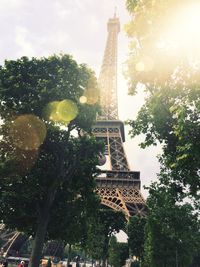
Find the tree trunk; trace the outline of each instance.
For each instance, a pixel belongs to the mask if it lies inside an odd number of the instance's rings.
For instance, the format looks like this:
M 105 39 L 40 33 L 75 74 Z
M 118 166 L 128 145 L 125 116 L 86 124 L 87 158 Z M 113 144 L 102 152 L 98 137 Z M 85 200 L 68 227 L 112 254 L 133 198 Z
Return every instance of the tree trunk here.
M 47 226 L 48 225 L 48 221 L 49 217 L 47 216 L 46 218 L 42 215 L 39 221 L 35 237 L 32 250 L 30 261 L 30 267 L 39 267 L 41 257 L 42 253 L 43 246 L 45 238 Z
M 35 238 L 33 244 L 33 246 L 30 259 L 30 267 L 39 267 L 42 254 L 43 244 L 44 246 L 45 237 L 49 220 L 50 210 L 51 207 L 54 199 L 55 193 L 57 191 L 53 190 L 49 190 L 48 194 L 47 194 L 45 203 L 44 204 L 39 213 L 38 222 Z
M 71 261 L 71 244 L 69 244 L 68 251 L 68 257 L 67 262 L 67 266 L 69 266 Z

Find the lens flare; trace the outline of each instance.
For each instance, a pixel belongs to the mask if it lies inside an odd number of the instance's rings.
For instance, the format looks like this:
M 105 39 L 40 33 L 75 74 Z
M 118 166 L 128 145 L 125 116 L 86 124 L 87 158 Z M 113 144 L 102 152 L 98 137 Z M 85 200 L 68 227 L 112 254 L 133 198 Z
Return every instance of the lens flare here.
M 152 59 L 150 57 L 146 56 L 144 57 L 137 63 L 136 64 L 135 69 L 139 72 L 144 72 L 142 71 L 147 72 L 152 71 L 154 67 L 154 63 Z
M 25 175 L 30 171 L 31 171 L 37 160 L 38 159 L 39 151 L 38 149 L 32 150 L 23 150 L 17 147 L 14 147 L 13 144 L 5 142 L 6 143 L 1 143 L 1 151 L 8 156 L 11 161 L 10 160 L 10 164 L 11 164 L 6 173 L 7 176 L 10 177 L 14 177 L 17 175 Z
M 71 100 L 66 99 L 62 101 L 54 101 L 50 103 L 44 108 L 43 113 L 45 120 L 49 121 L 49 120 L 54 122 L 57 123 L 67 125 L 74 119 L 75 119 L 78 114 L 78 108 L 76 104 Z
M 83 96 L 80 97 L 79 100 L 80 103 L 83 104 L 87 103 L 87 97 L 83 95 Z
M 43 143 L 46 136 L 47 131 L 44 122 L 42 121 L 37 117 L 33 115 L 29 114 L 25 115 L 22 115 L 16 118 L 13 122 L 10 128 L 9 134 L 13 145 L 23 150 L 34 150 L 38 148 Z
M 58 105 L 57 109 L 58 115 L 61 121 L 69 123 L 67 122 L 69 122 L 76 118 L 78 114 L 78 108 L 76 104 L 73 101 L 69 100 L 66 99 L 66 100 L 61 101 Z
M 145 70 L 145 67 L 143 62 L 139 61 L 140 62 L 136 63 L 135 69 L 139 72 L 141 72 Z
M 44 108 L 43 113 L 43 115 L 45 119 L 45 120 L 58 121 L 59 121 L 60 117 L 59 119 L 59 115 L 57 111 L 58 106 L 60 102 L 58 101 L 54 101 L 50 103 Z
M 25 150 L 17 149 L 16 152 L 16 161 L 17 173 L 21 175 L 25 175 L 32 169 L 36 162 L 38 158 L 38 154 L 39 154 L 38 150 Z
M 98 95 L 97 90 L 91 89 L 87 89 L 84 94 L 84 95 L 87 99 L 87 104 L 92 105 L 96 104 L 98 101 Z
M 97 103 L 99 99 L 99 94 L 98 89 L 97 82 L 96 78 L 90 78 L 88 81 L 87 85 L 83 94 L 80 98 L 80 100 L 79 98 L 80 103 L 84 104 L 93 105 Z

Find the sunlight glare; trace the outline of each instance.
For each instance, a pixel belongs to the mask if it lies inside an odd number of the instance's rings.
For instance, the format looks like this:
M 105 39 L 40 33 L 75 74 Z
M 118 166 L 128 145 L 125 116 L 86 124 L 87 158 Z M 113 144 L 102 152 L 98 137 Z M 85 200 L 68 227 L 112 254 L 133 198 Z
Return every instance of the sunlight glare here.
M 144 71 L 145 72 L 151 71 L 154 67 L 154 63 L 152 59 L 150 57 L 144 56 L 146 57 L 143 57 L 138 63 L 137 62 L 135 67 L 136 71 L 140 72 Z
M 87 103 L 87 97 L 83 95 L 83 96 L 80 97 L 79 100 L 80 103 L 83 104 Z
M 169 49 L 174 49 L 178 53 L 184 53 L 186 52 L 190 54 L 199 53 L 200 35 L 200 4 L 198 0 L 194 2 L 187 5 L 178 10 L 176 10 L 176 14 L 172 15 L 170 22 L 167 27 L 167 29 L 162 31 L 162 35 L 165 39 L 162 41 L 158 42 L 158 48 L 162 43 L 162 49 L 164 40 L 165 48 Z

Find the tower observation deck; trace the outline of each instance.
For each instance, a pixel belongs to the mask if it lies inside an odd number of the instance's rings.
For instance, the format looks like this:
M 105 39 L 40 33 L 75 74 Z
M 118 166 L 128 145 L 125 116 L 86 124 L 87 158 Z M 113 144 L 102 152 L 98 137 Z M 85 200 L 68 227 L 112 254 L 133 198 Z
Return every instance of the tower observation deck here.
M 101 160 L 100 165 L 105 164 L 106 160 L 110 162 L 110 169 L 102 171 L 100 175 L 96 178 L 97 186 L 97 192 L 101 198 L 101 203 L 115 210 L 124 212 L 127 218 L 137 214 L 142 216 L 146 214 L 147 208 L 145 201 L 140 191 L 140 172 L 130 170 L 126 155 L 123 146 L 123 142 L 125 142 L 124 125 L 119 119 L 118 114 L 117 89 L 117 61 L 118 39 L 118 35 L 120 31 L 120 24 L 119 19 L 115 13 L 114 17 L 109 19 L 107 25 L 108 34 L 104 54 L 103 61 L 98 81 L 98 83 L 100 90 L 100 98 L 101 112 L 98 116 L 97 123 L 93 128 L 93 132 L 96 137 L 103 140 L 106 147 L 105 154 Z

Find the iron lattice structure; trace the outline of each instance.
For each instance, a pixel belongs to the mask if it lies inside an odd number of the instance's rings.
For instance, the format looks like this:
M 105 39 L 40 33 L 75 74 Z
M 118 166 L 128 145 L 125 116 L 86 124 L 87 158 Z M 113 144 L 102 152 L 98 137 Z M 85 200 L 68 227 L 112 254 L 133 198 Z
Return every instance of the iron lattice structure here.
M 113 18 L 109 19 L 107 26 L 108 32 L 107 41 L 102 65 L 98 82 L 100 90 L 100 103 L 102 110 L 99 116 L 96 124 L 93 128 L 93 134 L 104 141 L 106 148 L 105 154 L 110 162 L 110 170 L 102 171 L 98 178 L 96 178 L 97 184 L 97 193 L 101 196 L 101 203 L 115 210 L 124 212 L 127 218 L 137 214 L 143 216 L 147 213 L 147 208 L 145 201 L 140 191 L 140 172 L 130 171 L 130 169 L 124 149 L 123 142 L 125 142 L 124 125 L 118 118 L 117 87 L 117 54 L 118 34 L 120 30 L 120 23 L 115 13 Z
M 147 210 L 144 198 L 142 196 L 140 190 L 140 172 L 130 171 L 126 155 L 123 146 L 123 142 L 125 142 L 124 125 L 118 118 L 117 89 L 117 40 L 120 29 L 119 19 L 115 16 L 108 21 L 108 34 L 106 46 L 98 83 L 100 88 L 100 102 L 102 109 L 101 113 L 96 124 L 93 128 L 93 132 L 96 137 L 104 140 L 106 147 L 105 153 L 109 159 L 110 163 L 110 170 L 102 171 L 100 175 L 96 178 L 97 184 L 97 193 L 101 196 L 101 203 L 115 210 L 124 212 L 127 218 L 137 214 L 142 216 L 146 214 Z M 22 245 L 28 237 L 17 231 L 11 231 L 5 228 L 5 225 L 0 224 L 0 236 L 2 255 L 15 255 L 16 251 L 19 251 Z M 52 249 L 52 245 L 48 244 L 46 248 L 49 254 L 53 255 L 58 248 L 57 244 L 53 246 L 53 252 Z
M 24 243 L 27 239 L 27 236 L 26 236 L 22 233 L 15 230 L 11 230 L 6 228 L 4 224 L 0 224 L 0 237 L 1 249 L 0 256 L 3 257 L 11 255 L 15 256 L 19 256 L 17 254 Z
M 106 46 L 104 54 L 103 62 L 101 68 L 98 83 L 100 87 L 100 104 L 102 108 L 102 113 L 99 117 L 100 120 L 114 120 L 118 119 L 118 115 L 117 92 L 117 52 L 118 38 L 118 34 L 120 30 L 120 26 L 119 19 L 114 14 L 114 18 L 109 19 L 107 26 L 108 33 Z

